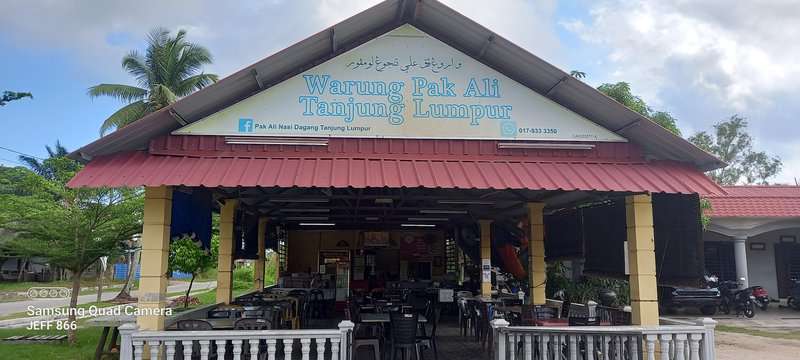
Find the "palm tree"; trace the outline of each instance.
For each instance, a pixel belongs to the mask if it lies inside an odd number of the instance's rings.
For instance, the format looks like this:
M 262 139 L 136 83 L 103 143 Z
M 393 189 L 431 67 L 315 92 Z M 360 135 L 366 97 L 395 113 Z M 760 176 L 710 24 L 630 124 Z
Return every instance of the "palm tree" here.
M 61 164 L 56 164 L 51 161 L 46 161 L 49 159 L 54 159 L 66 157 L 70 152 L 57 140 L 53 148 L 48 145 L 45 146 L 48 156 L 47 160 L 27 155 L 21 155 L 18 157 L 20 161 L 28 166 L 35 173 L 49 180 L 54 180 L 56 176 L 57 167 L 66 165 L 68 170 L 77 171 L 80 166 L 77 162 L 68 161 Z
M 186 41 L 186 31 L 180 29 L 173 38 L 167 29 L 159 28 L 150 32 L 148 36 L 148 45 L 144 56 L 135 50 L 123 57 L 122 65 L 125 70 L 136 78 L 139 86 L 116 84 L 100 84 L 89 88 L 88 93 L 90 97 L 109 96 L 128 103 L 106 119 L 100 127 L 101 136 L 112 130 L 121 128 L 145 116 L 174 102 L 178 99 L 217 81 L 218 75 L 202 73 L 201 66 L 212 63 L 212 56 L 205 47 Z

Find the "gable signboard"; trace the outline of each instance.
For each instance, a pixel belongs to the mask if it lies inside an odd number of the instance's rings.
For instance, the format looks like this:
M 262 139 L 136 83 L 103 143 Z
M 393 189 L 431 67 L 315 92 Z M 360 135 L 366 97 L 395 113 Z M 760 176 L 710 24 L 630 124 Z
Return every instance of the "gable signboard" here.
M 175 131 L 174 134 L 303 137 L 433 138 L 449 139 L 514 139 L 580 141 L 627 141 L 618 135 L 569 110 L 434 38 L 409 25 L 404 25 L 358 47 L 224 109 Z

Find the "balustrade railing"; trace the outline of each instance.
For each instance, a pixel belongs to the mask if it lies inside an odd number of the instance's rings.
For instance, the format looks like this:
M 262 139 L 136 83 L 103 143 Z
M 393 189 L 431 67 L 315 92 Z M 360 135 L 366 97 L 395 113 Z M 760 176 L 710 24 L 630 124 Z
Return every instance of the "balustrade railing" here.
M 232 358 L 236 360 L 245 359 L 292 359 L 292 354 L 299 351 L 302 360 L 309 360 L 312 356 L 318 360 L 348 360 L 350 348 L 353 323 L 349 321 L 344 321 L 339 324 L 338 329 L 270 330 L 234 330 L 224 331 L 220 330 L 200 331 L 139 331 L 135 324 L 124 324 L 119 329 L 121 337 L 120 348 L 120 360 L 139 360 L 148 355 L 151 360 L 162 359 L 166 360 L 199 358 L 204 360 L 212 358 L 221 359 Z
M 714 329 L 716 322 L 708 318 L 701 320 L 695 325 L 629 326 L 581 326 L 559 327 L 510 327 L 505 320 L 499 319 L 492 322 L 495 335 L 494 359 L 500 360 L 656 360 L 715 360 Z

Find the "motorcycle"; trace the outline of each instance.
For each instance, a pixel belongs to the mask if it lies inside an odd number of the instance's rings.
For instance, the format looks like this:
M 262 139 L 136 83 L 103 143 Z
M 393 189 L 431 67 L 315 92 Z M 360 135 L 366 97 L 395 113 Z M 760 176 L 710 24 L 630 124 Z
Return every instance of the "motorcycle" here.
M 800 279 L 792 279 L 793 283 L 790 293 L 790 295 L 787 299 L 787 306 L 796 310 L 800 310 Z
M 767 290 L 760 286 L 753 286 L 749 288 L 754 299 L 755 304 L 763 311 L 766 311 L 770 302 L 769 296 Z
M 727 315 L 733 310 L 737 316 L 742 314 L 748 318 L 752 318 L 755 314 L 754 307 L 755 298 L 752 294 L 752 288 L 743 289 L 739 290 L 739 283 L 735 281 L 722 281 L 718 287 L 722 298 L 719 307 L 720 311 Z

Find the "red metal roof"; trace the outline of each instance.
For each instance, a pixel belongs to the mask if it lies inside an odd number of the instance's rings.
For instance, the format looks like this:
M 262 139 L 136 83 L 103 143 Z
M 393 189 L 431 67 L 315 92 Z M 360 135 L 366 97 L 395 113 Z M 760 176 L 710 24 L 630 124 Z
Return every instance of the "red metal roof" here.
M 727 194 L 713 195 L 708 197 L 712 207 L 709 215 L 717 217 L 800 217 L 800 186 L 770 185 L 772 186 L 727 186 L 723 187 Z
M 524 149 L 498 150 L 495 141 L 356 139 L 331 139 L 328 147 L 308 147 L 277 145 L 229 145 L 222 137 L 168 136 L 153 140 L 148 151 L 125 152 L 94 158 L 68 185 L 72 187 L 179 186 L 232 187 L 410 187 L 484 189 L 580 190 L 716 194 L 723 192 L 721 188 L 691 165 L 668 161 L 645 161 L 634 147 L 627 144 L 598 144 L 594 150 L 538 150 Z

